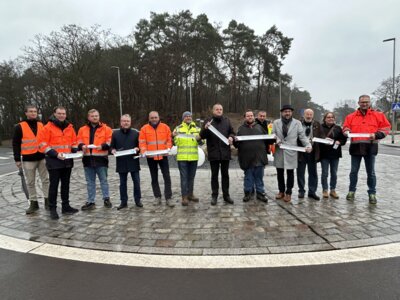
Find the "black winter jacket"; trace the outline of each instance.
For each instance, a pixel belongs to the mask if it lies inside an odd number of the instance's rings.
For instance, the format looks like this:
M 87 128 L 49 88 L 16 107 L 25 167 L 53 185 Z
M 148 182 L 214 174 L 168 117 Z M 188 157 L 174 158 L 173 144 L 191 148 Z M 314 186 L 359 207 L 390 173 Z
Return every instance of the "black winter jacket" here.
M 132 149 L 138 147 L 139 149 L 139 131 L 135 129 L 125 129 L 121 128 L 113 132 L 112 137 L 111 145 L 111 149 L 116 149 L 117 151 L 126 150 Z M 140 155 L 138 154 L 134 155 L 120 156 L 116 158 L 116 172 L 119 173 L 135 172 L 140 171 L 139 159 L 135 159 L 134 157 Z
M 232 159 L 231 158 L 231 154 L 230 145 L 227 145 L 223 142 L 213 133 L 210 130 L 203 128 L 200 133 L 200 137 L 207 140 L 207 145 L 208 161 L 228 160 Z M 212 125 L 223 135 L 228 138 L 230 137 L 234 138 L 235 133 L 231 124 L 230 120 L 226 117 L 222 116 L 221 118 L 215 117 L 209 118 L 211 119 L 206 120 L 205 124 L 212 120 L 211 126 Z
M 249 141 L 235 141 L 234 146 L 238 148 L 238 157 L 240 168 L 244 170 L 254 167 L 259 166 L 265 166 L 268 162 L 266 147 L 266 140 L 251 140 Z M 265 134 L 263 128 L 258 124 L 254 123 L 250 125 L 245 122 L 244 124 L 239 127 L 238 131 L 237 136 L 250 135 L 256 135 Z
M 324 122 L 321 126 L 321 138 L 325 138 L 327 137 L 332 139 L 336 142 L 337 141 L 341 142 L 340 143 L 339 147 L 336 149 L 333 148 L 333 145 L 320 144 L 319 146 L 320 150 L 320 158 L 323 159 L 335 159 L 340 158 L 342 157 L 342 153 L 341 146 L 346 144 L 347 139 L 344 135 L 341 127 L 337 125 L 332 125 L 334 126 L 332 131 L 331 132 L 331 127 L 328 127 Z

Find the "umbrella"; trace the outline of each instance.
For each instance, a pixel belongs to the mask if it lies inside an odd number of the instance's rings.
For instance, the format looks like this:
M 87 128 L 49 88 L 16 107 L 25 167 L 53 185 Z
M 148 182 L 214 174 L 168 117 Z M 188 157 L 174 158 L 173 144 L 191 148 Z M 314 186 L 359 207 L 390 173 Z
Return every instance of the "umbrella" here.
M 18 174 L 21 178 L 22 189 L 25 194 L 26 198 L 29 199 L 29 195 L 28 190 L 26 183 L 25 177 L 24 174 L 22 166 L 20 169 L 19 167 L 19 171 Z

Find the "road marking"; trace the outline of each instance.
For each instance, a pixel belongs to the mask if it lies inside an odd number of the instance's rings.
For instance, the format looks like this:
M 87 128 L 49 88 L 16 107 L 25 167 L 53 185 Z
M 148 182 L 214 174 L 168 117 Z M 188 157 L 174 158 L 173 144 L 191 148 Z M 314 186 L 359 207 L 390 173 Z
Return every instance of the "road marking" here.
M 224 269 L 285 267 L 317 265 L 359 262 L 373 260 L 391 258 L 400 256 L 400 243 L 396 243 L 367 247 L 338 250 L 315 252 L 280 254 L 250 255 L 224 256 L 198 256 L 158 255 L 105 251 L 77 248 L 23 240 L 3 235 L 0 235 L 0 247 L 4 249 L 25 253 L 78 261 L 96 263 L 129 266 L 155 268 L 196 269 Z
M 10 172 L 5 174 L 0 175 L 0 178 L 10 175 L 19 173 L 17 172 L 19 171 L 12 171 L 14 172 Z
M 7 160 L 13 158 L 11 156 L 9 157 L 0 156 L 0 160 Z

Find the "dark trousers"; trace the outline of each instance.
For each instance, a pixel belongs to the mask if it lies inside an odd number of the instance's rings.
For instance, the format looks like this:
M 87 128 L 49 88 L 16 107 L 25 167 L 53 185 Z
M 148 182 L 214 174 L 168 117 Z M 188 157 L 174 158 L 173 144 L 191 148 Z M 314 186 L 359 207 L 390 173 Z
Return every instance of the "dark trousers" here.
M 57 198 L 59 182 L 61 181 L 61 192 L 62 206 L 64 207 L 69 205 L 69 191 L 70 179 L 72 168 L 64 168 L 60 169 L 54 169 L 48 170 L 49 174 L 49 192 L 48 196 L 49 202 L 49 209 L 55 209 L 57 205 Z
M 193 195 L 194 181 L 197 169 L 197 161 L 178 161 L 178 166 L 180 173 L 181 191 L 182 197 Z
M 161 160 L 155 160 L 152 158 L 147 158 L 147 161 L 149 168 L 151 176 L 151 183 L 154 196 L 154 197 L 159 198 L 161 197 L 161 192 L 158 180 L 158 165 L 160 168 L 163 176 L 164 182 L 164 193 L 165 199 L 171 199 L 172 196 L 171 181 L 170 175 L 169 168 L 168 158 L 165 157 Z
M 282 168 L 277 168 L 277 175 L 279 192 L 281 193 L 285 193 L 289 195 L 291 195 L 294 184 L 294 171 L 295 170 L 291 169 L 286 170 L 287 174 L 287 178 L 286 185 L 285 187 L 284 169 Z M 285 190 L 286 188 L 286 192 Z
M 299 191 L 299 193 L 305 193 L 305 173 L 307 167 L 308 175 L 308 194 L 311 195 L 315 194 L 317 189 L 318 184 L 317 163 L 315 160 L 315 153 L 303 153 L 303 160 L 298 162 L 297 175 L 297 180 Z
M 119 175 L 120 181 L 120 185 L 119 187 L 120 191 L 120 195 L 121 205 L 123 205 L 127 204 L 128 199 L 127 188 L 127 181 L 128 173 L 118 173 Z M 134 201 L 138 204 L 141 200 L 141 196 L 140 179 L 139 171 L 135 171 L 137 172 L 130 172 L 133 183 L 134 188 L 133 193 L 134 197 Z
M 211 173 L 211 181 L 212 195 L 213 197 L 217 197 L 219 193 L 219 185 L 218 178 L 219 170 L 221 167 L 221 178 L 223 197 L 226 198 L 230 196 L 229 193 L 229 165 L 230 161 L 228 160 L 220 160 L 216 161 L 210 161 Z

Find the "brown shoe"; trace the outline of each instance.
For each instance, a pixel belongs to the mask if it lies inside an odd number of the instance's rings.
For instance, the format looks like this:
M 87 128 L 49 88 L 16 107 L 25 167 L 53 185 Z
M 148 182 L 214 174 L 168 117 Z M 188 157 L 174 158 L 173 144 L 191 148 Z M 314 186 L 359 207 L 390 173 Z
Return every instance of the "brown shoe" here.
M 182 197 L 182 203 L 181 201 L 182 205 L 183 206 L 188 206 L 189 201 L 187 196 L 183 196 L 185 197 Z
M 278 193 L 275 198 L 275 199 L 279 200 L 284 198 L 285 194 L 283 193 Z
M 192 194 L 188 196 L 188 200 L 194 202 L 199 202 L 199 198 L 196 197 Z
M 327 190 L 323 190 L 322 196 L 324 197 L 322 198 L 328 199 L 329 197 L 328 191 Z
M 286 193 L 283 199 L 285 202 L 290 202 L 291 200 L 291 195 L 287 194 Z
M 329 195 L 333 198 L 335 199 L 339 199 L 339 197 L 335 190 L 331 190 Z

